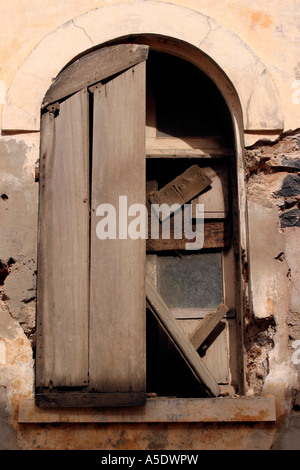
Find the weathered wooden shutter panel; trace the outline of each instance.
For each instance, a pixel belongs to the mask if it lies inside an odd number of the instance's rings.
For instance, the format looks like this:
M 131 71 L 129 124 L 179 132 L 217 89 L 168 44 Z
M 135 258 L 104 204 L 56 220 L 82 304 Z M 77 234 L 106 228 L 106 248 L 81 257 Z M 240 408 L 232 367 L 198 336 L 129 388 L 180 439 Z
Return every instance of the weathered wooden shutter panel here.
M 84 73 L 94 68 L 84 66 L 88 60 L 95 61 L 94 52 L 75 65 L 75 83 L 73 79 L 73 64 L 69 68 L 70 74 L 65 71 L 47 94 L 55 93 L 60 101 L 44 109 L 41 125 L 40 188 L 38 268 L 38 293 L 36 376 L 36 403 L 40 406 L 106 406 L 139 405 L 145 402 L 146 351 L 145 338 L 145 291 L 144 287 L 145 251 L 145 239 L 99 240 L 96 235 L 97 218 L 95 211 L 98 205 L 104 202 L 112 204 L 117 208 L 119 195 L 127 196 L 128 205 L 145 202 L 145 61 L 148 51 L 148 46 L 124 45 L 111 48 L 111 57 L 108 48 L 98 53 L 97 70 L 93 76 Z M 108 83 L 89 92 L 86 87 L 101 76 Z M 120 73 L 112 79 L 102 74 Z M 66 89 L 74 93 L 67 97 L 63 96 Z M 110 56 L 114 64 L 107 62 Z M 121 74 L 121 66 L 127 70 Z M 101 59 L 106 61 L 101 68 Z
M 145 204 L 145 61 L 121 74 L 94 92 L 93 161 L 92 170 L 91 241 L 90 319 L 90 386 L 94 391 L 111 394 L 109 403 L 114 404 L 120 394 L 123 398 L 123 403 L 136 404 L 145 401 L 146 351 L 145 324 L 145 240 L 126 238 L 126 225 L 119 224 L 119 216 L 127 218 L 127 211 L 119 212 L 119 196 L 126 197 L 128 209 L 132 204 Z M 96 214 L 98 204 L 110 204 L 116 209 L 117 221 L 116 239 L 100 240 L 96 234 L 96 227 L 100 219 Z M 124 231 L 119 240 L 119 230 Z
M 40 201 L 39 224 L 38 282 L 37 355 L 36 380 L 37 387 L 83 387 L 88 381 L 88 302 L 89 238 L 88 234 L 89 220 L 89 188 L 88 99 L 87 91 L 82 90 L 60 103 L 59 108 L 53 112 L 46 112 L 42 117 L 41 154 L 40 159 Z

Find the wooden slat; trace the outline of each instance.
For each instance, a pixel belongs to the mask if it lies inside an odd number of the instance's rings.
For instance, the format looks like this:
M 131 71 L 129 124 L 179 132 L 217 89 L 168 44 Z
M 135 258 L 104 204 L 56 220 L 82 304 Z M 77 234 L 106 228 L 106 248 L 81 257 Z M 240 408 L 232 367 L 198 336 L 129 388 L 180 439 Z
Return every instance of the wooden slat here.
M 40 169 L 40 202 L 39 219 L 37 313 L 37 352 L 36 383 L 37 387 L 82 386 L 86 384 L 88 373 L 88 259 L 89 245 L 88 228 L 89 220 L 88 106 L 88 96 L 86 91 L 81 91 L 61 104 L 59 110 L 56 114 L 48 112 L 42 116 Z
M 189 308 L 177 307 L 173 307 L 169 309 L 173 315 L 176 319 L 188 320 L 189 319 L 202 319 L 208 314 L 213 311 L 212 310 L 213 309 L 205 308 Z M 228 318 L 234 318 L 235 316 L 235 311 L 236 310 L 232 309 L 226 313 L 225 317 Z M 215 310 L 214 310 L 215 313 L 217 311 Z M 152 255 L 147 255 L 150 256 Z
M 133 204 L 145 204 L 145 156 L 144 152 L 145 134 L 145 63 L 141 63 L 125 72 L 94 92 L 94 130 L 92 175 L 91 248 L 90 324 L 90 385 L 93 390 L 100 392 L 145 392 L 145 374 L 146 352 L 145 327 L 146 320 L 145 307 L 145 239 L 123 239 L 119 235 L 121 224 L 117 223 L 117 238 L 101 240 L 96 236 L 96 227 L 100 219 L 96 214 L 98 205 L 105 203 L 114 205 L 118 214 L 119 196 L 127 196 L 128 207 Z M 127 211 L 119 213 L 127 219 Z
M 228 220 L 222 220 L 220 221 L 205 221 L 204 226 L 204 242 L 203 249 L 224 248 L 229 247 L 231 242 L 230 239 L 230 228 Z M 186 243 L 193 243 L 194 239 L 188 239 L 184 237 L 184 232 L 181 239 L 174 238 L 174 231 L 173 222 L 171 219 L 170 232 L 170 239 L 163 239 L 160 230 L 160 238 L 157 239 L 151 238 L 151 221 L 149 213 L 148 232 L 148 238 L 146 242 L 146 247 L 149 252 L 173 250 L 186 250 Z M 192 227 L 194 233 L 196 230 L 196 226 L 194 223 Z
M 186 149 L 176 148 L 159 149 L 159 148 L 154 149 L 148 148 L 146 150 L 146 158 L 177 158 L 200 159 L 205 159 L 216 158 L 225 159 L 234 155 L 232 149 L 217 147 L 206 148 L 204 145 L 202 150 L 201 147 L 195 149 L 191 148 Z
M 80 58 L 60 73 L 45 95 L 43 106 L 44 108 L 48 104 L 61 99 L 79 90 L 118 73 L 127 68 L 144 61 L 147 57 L 149 48 L 148 46 L 132 44 L 121 44 L 100 49 L 92 52 Z
M 19 423 L 132 423 L 169 422 L 173 423 L 178 422 L 266 422 L 276 421 L 276 415 L 275 398 L 271 396 L 259 396 L 255 397 L 202 398 L 154 398 L 148 399 L 146 405 L 134 408 L 70 409 L 41 409 L 36 407 L 33 400 L 21 400 L 19 408 Z
M 148 306 L 159 322 L 194 374 L 197 379 L 203 384 L 210 394 L 217 396 L 221 393 L 217 383 L 203 362 L 193 346 L 176 322 L 172 314 L 157 291 L 148 279 L 146 279 L 146 297 Z
M 216 312 L 211 312 L 207 314 L 204 318 L 199 324 L 198 328 L 192 333 L 189 338 L 195 349 L 198 349 L 204 341 L 218 324 L 225 316 L 229 309 L 224 305 L 220 304 Z
M 182 206 L 196 196 L 208 186 L 210 185 L 212 181 L 198 165 L 193 165 L 184 172 L 158 191 L 153 192 L 149 197 L 150 203 L 157 205 L 167 204 L 169 206 L 175 204 Z M 158 215 L 161 221 L 170 216 L 170 210 L 165 213 L 163 209 Z
M 201 356 L 203 361 L 211 372 L 218 383 L 222 392 L 222 385 L 229 385 L 232 381 L 232 376 L 229 363 L 229 346 L 228 327 L 228 323 L 222 320 L 204 342 L 202 346 L 205 352 L 204 356 Z

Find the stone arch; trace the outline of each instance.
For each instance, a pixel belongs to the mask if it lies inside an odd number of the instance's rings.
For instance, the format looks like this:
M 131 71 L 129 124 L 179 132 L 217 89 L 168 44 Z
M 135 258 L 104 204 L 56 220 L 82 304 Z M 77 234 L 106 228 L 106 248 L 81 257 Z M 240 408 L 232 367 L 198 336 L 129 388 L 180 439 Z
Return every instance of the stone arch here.
M 244 131 L 276 131 L 284 129 L 279 95 L 269 72 L 261 60 L 249 46 L 233 32 L 219 23 L 214 19 L 188 8 L 150 0 L 146 2 L 139 0 L 138 1 L 107 6 L 90 11 L 64 24 L 49 34 L 39 43 L 22 64 L 15 75 L 6 96 L 6 103 L 3 107 L 2 131 L 38 131 L 40 126 L 40 110 L 43 97 L 54 79 L 65 65 L 81 54 L 90 49 L 118 38 L 134 35 L 145 35 L 164 36 L 189 45 L 202 52 L 204 57 L 208 57 L 216 70 L 222 71 L 223 76 L 227 77 L 230 93 L 235 89 L 241 106 Z M 216 84 L 225 90 L 226 84 L 221 84 L 216 72 L 214 78 Z

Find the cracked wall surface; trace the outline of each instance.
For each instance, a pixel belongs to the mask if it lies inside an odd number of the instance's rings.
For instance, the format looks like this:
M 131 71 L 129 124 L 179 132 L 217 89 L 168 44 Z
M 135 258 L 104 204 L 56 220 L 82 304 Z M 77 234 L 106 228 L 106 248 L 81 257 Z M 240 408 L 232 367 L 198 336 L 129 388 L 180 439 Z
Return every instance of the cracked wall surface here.
M 246 331 L 246 343 L 248 366 L 248 383 L 254 390 L 260 387 L 268 389 L 269 380 L 281 370 L 290 388 L 289 392 L 293 403 L 299 389 L 300 371 L 299 365 L 293 360 L 293 353 L 298 344 L 300 307 L 299 284 L 299 251 L 300 241 L 299 220 L 300 194 L 299 190 L 300 178 L 299 170 L 300 154 L 300 130 L 297 129 L 284 133 L 273 142 L 261 141 L 246 149 L 245 153 L 248 196 L 250 239 L 250 273 L 252 264 L 252 272 L 253 282 L 251 286 L 253 303 L 252 308 L 252 317 Z M 260 329 L 264 325 L 263 341 L 254 341 L 254 347 L 251 339 Z M 253 356 L 257 358 L 258 366 L 252 373 Z M 266 386 L 262 381 L 261 372 L 265 374 Z M 268 368 L 268 377 L 265 373 Z

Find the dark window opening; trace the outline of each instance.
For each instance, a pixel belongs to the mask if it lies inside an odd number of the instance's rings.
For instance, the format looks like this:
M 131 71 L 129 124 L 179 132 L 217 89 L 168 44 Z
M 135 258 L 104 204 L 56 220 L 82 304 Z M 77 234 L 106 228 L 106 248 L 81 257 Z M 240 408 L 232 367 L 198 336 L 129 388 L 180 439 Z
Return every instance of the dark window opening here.
M 223 97 L 211 79 L 195 66 L 179 58 L 163 53 L 151 51 L 147 63 L 147 125 L 156 129 L 155 155 L 151 155 L 151 146 L 145 150 L 149 155 L 146 162 L 147 202 L 150 194 L 161 189 L 192 166 L 197 165 L 213 179 L 211 184 L 194 197 L 194 202 L 204 203 L 205 223 L 207 228 L 208 246 L 198 251 L 188 251 L 166 242 L 164 251 L 159 244 L 147 244 L 147 272 L 160 295 L 186 333 L 192 332 L 208 312 L 217 309 L 220 304 L 228 301 L 228 286 L 224 288 L 225 276 L 227 283 L 235 284 L 235 279 L 228 276 L 225 272 L 229 265 L 223 261 L 233 249 L 235 235 L 233 209 L 236 196 L 235 183 L 235 160 L 226 153 L 225 149 L 233 149 L 233 129 L 230 113 Z M 207 396 L 205 389 L 201 386 L 166 333 L 151 313 L 147 309 L 147 391 L 161 396 L 202 397 Z M 208 362 L 209 367 L 219 384 L 228 384 L 230 379 L 228 344 L 229 321 L 226 317 L 212 332 L 198 350 L 200 357 L 206 360 L 206 353 L 210 347 Z M 201 138 L 205 147 L 204 139 L 210 139 L 210 145 L 221 148 L 217 157 L 212 148 L 211 155 L 201 148 Z M 162 145 L 161 156 L 159 152 L 159 142 L 161 138 L 169 138 L 171 153 Z M 192 143 L 193 155 L 186 146 L 181 148 L 181 141 L 186 143 L 191 139 L 198 138 L 196 147 Z M 216 237 L 221 229 L 224 233 L 224 239 Z M 221 354 L 224 358 L 217 364 Z M 220 371 L 224 365 L 228 370 Z M 170 216 L 171 224 L 174 217 Z
M 157 137 L 183 137 L 187 138 L 200 137 L 220 137 L 232 143 L 232 130 L 229 111 L 223 98 L 217 87 L 207 75 L 192 64 L 183 60 L 167 54 L 151 51 L 147 63 L 147 87 L 148 93 L 153 92 L 155 101 L 156 113 Z

